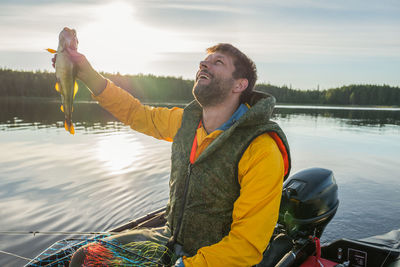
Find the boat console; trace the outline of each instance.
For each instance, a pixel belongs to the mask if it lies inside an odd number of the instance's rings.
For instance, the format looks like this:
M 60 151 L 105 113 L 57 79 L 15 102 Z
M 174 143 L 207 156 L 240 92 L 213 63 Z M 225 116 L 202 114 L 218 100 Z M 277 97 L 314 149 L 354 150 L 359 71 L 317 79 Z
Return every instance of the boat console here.
M 399 230 L 395 230 L 381 236 L 372 237 L 360 240 L 343 239 L 337 240 L 327 245 L 322 247 L 322 256 L 327 259 L 342 263 L 347 262 L 347 266 L 360 267 L 370 267 L 381 266 L 400 267 L 400 228 Z

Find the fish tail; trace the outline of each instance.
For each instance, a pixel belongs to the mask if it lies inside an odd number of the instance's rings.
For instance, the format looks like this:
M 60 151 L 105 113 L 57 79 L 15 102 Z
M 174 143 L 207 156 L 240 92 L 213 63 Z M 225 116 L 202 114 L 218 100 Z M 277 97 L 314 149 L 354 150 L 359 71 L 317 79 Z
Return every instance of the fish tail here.
M 64 126 L 66 130 L 67 131 L 71 134 L 74 134 L 75 132 L 74 127 L 72 123 L 73 122 L 69 122 L 68 124 L 67 120 L 65 120 L 64 125 Z

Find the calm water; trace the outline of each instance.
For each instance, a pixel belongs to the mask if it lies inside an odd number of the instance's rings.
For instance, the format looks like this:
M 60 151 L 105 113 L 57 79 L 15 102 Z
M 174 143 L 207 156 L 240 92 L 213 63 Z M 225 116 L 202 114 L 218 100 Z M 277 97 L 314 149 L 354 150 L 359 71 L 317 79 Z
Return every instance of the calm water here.
M 83 103 L 75 104 L 74 118 L 76 134 L 71 136 L 63 129 L 63 116 L 59 109 L 59 104 L 39 101 L 0 100 L 0 231 L 104 231 L 155 209 L 165 206 L 168 198 L 168 184 L 170 164 L 170 143 L 158 140 L 133 131 L 121 124 L 95 104 Z M 334 171 L 339 188 L 340 205 L 336 215 L 324 232 L 323 242 L 343 237 L 362 238 L 400 228 L 400 109 L 378 110 L 287 106 L 277 107 L 274 118 L 286 132 L 291 146 L 293 161 L 292 173 L 307 167 L 324 167 Z M 72 236 L 16 235 L 0 235 L 0 249 L 31 258 L 57 240 Z M 22 266 L 26 261 L 0 254 L 0 266 Z

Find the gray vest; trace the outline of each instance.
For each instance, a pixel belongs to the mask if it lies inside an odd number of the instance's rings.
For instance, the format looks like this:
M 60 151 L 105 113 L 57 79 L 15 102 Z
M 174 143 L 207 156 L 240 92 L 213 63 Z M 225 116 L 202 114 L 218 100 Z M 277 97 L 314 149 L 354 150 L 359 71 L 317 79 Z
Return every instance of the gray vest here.
M 184 109 L 181 127 L 176 134 L 172 147 L 172 164 L 170 182 L 170 195 L 167 207 L 167 223 L 171 230 L 174 241 L 182 245 L 185 252 L 191 256 L 195 254 L 199 248 L 217 243 L 229 233 L 232 221 L 233 204 L 239 196 L 240 188 L 238 181 L 238 164 L 243 154 L 253 139 L 267 132 L 276 132 L 283 142 L 289 155 L 289 150 L 285 135 L 277 124 L 269 120 L 275 101 L 274 97 L 254 91 L 253 100 L 248 104 L 253 105 L 237 122 L 219 136 L 203 151 L 194 164 L 190 164 L 189 158 L 196 130 L 201 119 L 202 109 L 195 100 Z

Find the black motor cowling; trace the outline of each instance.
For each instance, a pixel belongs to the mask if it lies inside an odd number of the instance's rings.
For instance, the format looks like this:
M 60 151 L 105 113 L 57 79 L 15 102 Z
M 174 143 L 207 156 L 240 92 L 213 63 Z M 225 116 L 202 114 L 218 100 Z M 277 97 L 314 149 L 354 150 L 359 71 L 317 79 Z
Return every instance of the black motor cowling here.
M 284 182 L 279 217 L 278 223 L 284 227 L 290 236 L 301 236 L 305 237 L 310 235 L 320 237 L 325 227 L 334 216 L 339 205 L 338 196 L 338 188 L 332 171 L 327 169 L 319 168 L 310 168 L 298 172 L 293 175 Z

